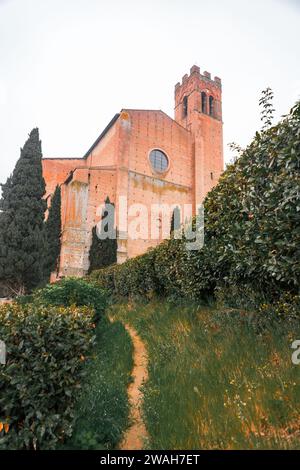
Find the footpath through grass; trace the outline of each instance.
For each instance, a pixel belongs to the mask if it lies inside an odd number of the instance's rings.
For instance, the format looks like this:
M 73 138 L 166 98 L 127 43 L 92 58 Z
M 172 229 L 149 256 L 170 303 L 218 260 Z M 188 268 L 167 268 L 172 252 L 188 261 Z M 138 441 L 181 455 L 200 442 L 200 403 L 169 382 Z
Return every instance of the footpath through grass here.
M 111 314 L 132 324 L 145 342 L 149 356 L 149 380 L 144 387 L 144 417 L 150 437 L 150 448 L 157 449 L 276 449 L 300 448 L 300 366 L 293 365 L 291 359 L 291 342 L 300 338 L 300 327 L 288 324 L 274 325 L 259 331 L 256 323 L 250 320 L 250 315 L 236 311 L 227 312 L 215 308 L 199 307 L 192 305 L 174 305 L 170 303 L 154 301 L 148 304 L 122 304 L 111 307 Z
M 120 441 L 123 433 L 129 425 L 129 407 L 127 395 L 127 386 L 131 379 L 131 372 L 133 365 L 132 355 L 133 351 L 131 339 L 122 323 L 118 321 L 111 324 L 105 315 L 99 322 L 96 329 L 97 341 L 92 361 L 86 367 L 86 381 L 82 395 L 76 406 L 76 424 L 71 441 L 67 444 L 66 448 L 83 449 L 114 449 Z

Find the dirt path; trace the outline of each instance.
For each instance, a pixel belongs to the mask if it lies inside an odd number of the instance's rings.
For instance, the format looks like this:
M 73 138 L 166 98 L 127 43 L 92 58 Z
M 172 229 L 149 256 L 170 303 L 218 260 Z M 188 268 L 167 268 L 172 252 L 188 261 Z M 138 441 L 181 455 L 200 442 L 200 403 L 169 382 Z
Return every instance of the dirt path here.
M 130 335 L 133 343 L 134 351 L 133 357 L 134 361 L 134 365 L 132 373 L 133 381 L 128 388 L 128 392 L 129 402 L 131 407 L 130 418 L 131 425 L 124 435 L 121 443 L 119 446 L 119 450 L 139 450 L 144 448 L 144 443 L 148 436 L 146 428 L 142 418 L 141 407 L 141 403 L 143 399 L 143 395 L 140 389 L 142 385 L 148 378 L 147 366 L 148 362 L 147 357 L 147 352 L 144 344 L 134 328 L 133 328 L 127 324 L 124 325 Z

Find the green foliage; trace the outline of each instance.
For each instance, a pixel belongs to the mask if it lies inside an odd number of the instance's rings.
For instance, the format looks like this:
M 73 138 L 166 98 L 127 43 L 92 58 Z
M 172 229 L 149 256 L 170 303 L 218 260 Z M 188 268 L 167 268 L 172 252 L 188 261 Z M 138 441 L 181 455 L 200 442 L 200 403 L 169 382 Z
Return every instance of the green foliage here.
M 217 287 L 215 291 L 215 298 L 218 304 L 226 307 L 233 308 L 241 308 L 250 312 L 259 308 L 261 304 L 262 304 L 268 301 L 268 294 L 265 294 L 258 290 L 253 289 L 250 285 L 235 285 L 233 284 L 228 286 L 223 287 Z
M 0 432 L 0 449 L 52 449 L 72 435 L 75 402 L 81 390 L 81 382 L 85 372 L 83 366 L 94 342 L 93 310 L 87 307 L 71 308 L 46 307 L 30 304 L 23 306 L 14 303 L 0 307 L 0 338 L 6 343 L 7 353 L 7 364 L 0 366 L 0 422 L 7 425 Z
M 160 299 L 144 304 L 127 303 L 111 306 L 111 313 L 114 317 L 133 325 L 147 345 L 149 379 L 143 387 L 144 398 L 143 414 L 148 432 L 150 449 L 300 449 L 299 424 L 299 403 L 300 385 L 299 366 L 293 365 L 291 360 L 293 340 L 300 337 L 299 315 L 297 323 L 267 321 L 264 328 L 258 335 L 256 320 L 262 317 L 262 312 L 255 313 L 255 318 L 250 318 L 249 313 L 238 310 L 212 307 L 208 308 L 191 303 L 166 302 Z M 269 305 L 269 320 L 277 316 L 277 305 Z
M 90 264 L 89 271 L 90 272 L 97 269 L 112 265 L 117 262 L 117 242 L 114 225 L 114 207 L 107 196 L 101 219 L 100 234 L 100 238 L 98 237 L 96 225 L 92 230 L 92 243 L 90 248 L 89 257 Z
M 59 258 L 61 246 L 60 238 L 61 234 L 61 188 L 57 185 L 53 195 L 51 199 L 51 204 L 49 210 L 48 217 L 45 223 L 46 237 L 46 253 L 44 262 L 45 278 L 47 282 L 49 281 L 51 272 L 57 271 L 58 269 Z
M 132 345 L 130 337 L 121 322 L 110 323 L 106 317 L 102 317 L 96 328 L 97 342 L 93 352 L 93 361 L 88 365 L 86 378 L 82 394 L 76 405 L 76 423 L 71 440 L 65 445 L 69 448 L 80 449 L 113 449 L 120 442 L 123 432 L 128 426 L 129 407 L 127 393 L 127 387 L 131 377 L 131 371 L 133 366 L 132 353 Z
M 2 186 L 2 198 L 0 202 L 0 245 L 0 283 L 9 287 L 13 293 L 17 293 L 34 288 L 40 284 L 43 278 L 43 263 L 45 247 L 44 218 L 46 203 L 43 199 L 45 192 L 45 184 L 42 174 L 42 152 L 38 129 L 33 129 L 21 152 L 19 159 L 12 174 Z
M 290 293 L 286 293 L 281 296 L 279 300 L 271 304 L 269 303 L 264 303 L 260 305 L 260 313 L 262 317 L 266 317 L 270 319 L 275 318 L 285 322 L 286 321 L 298 323 L 300 318 L 300 295 L 291 295 Z
M 34 293 L 34 301 L 43 305 L 62 306 L 66 307 L 74 305 L 78 307 L 83 306 L 88 306 L 95 310 L 95 320 L 98 321 L 103 314 L 107 305 L 108 299 L 107 291 L 96 286 L 92 282 L 88 282 L 83 279 L 70 277 L 61 280 L 55 283 L 50 284 Z
M 107 268 L 94 271 L 89 277 L 95 284 L 106 289 L 112 294 L 123 296 L 144 297 L 151 298 L 153 294 L 159 292 L 160 288 L 155 273 L 155 250 L 149 250 L 146 254 L 134 258 L 121 265 L 114 265 Z
M 275 126 L 256 134 L 255 139 L 240 155 L 236 162 L 230 165 L 221 177 L 218 184 L 207 196 L 204 202 L 205 212 L 205 244 L 201 250 L 190 251 L 186 250 L 185 241 L 173 239 L 164 242 L 151 252 L 108 270 L 101 270 L 93 273 L 93 279 L 98 280 L 99 285 L 107 287 L 115 294 L 125 296 L 139 294 L 148 295 L 153 292 L 179 298 L 200 299 L 211 296 L 217 288 L 232 286 L 245 286 L 265 298 L 271 299 L 279 297 L 282 292 L 288 291 L 297 294 L 300 286 L 300 104 L 299 102 L 284 119 Z
M 259 105 L 262 107 L 261 116 L 261 120 L 263 123 L 263 128 L 264 130 L 270 127 L 272 123 L 273 117 L 275 110 L 272 103 L 274 95 L 274 94 L 270 87 L 267 87 L 264 91 L 263 89 L 262 95 L 259 101 Z

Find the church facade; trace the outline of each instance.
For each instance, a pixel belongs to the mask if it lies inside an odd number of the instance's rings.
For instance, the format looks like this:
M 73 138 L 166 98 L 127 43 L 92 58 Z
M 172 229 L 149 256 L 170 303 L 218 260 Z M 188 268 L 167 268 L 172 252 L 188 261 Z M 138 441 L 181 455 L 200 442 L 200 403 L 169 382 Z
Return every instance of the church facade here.
M 141 228 L 140 236 L 130 237 L 128 231 L 128 226 L 134 218 L 139 207 L 149 210 L 145 224 L 151 226 L 151 207 L 158 204 L 179 207 L 182 212 L 185 205 L 190 206 L 195 214 L 197 205 L 202 202 L 206 194 L 217 182 L 220 175 L 223 171 L 223 154 L 221 80 L 216 76 L 213 80 L 208 72 L 200 73 L 199 67 L 194 65 L 175 87 L 175 115 L 173 119 L 160 110 L 123 109 L 117 113 L 84 156 L 76 159 L 48 158 L 43 159 L 43 170 L 48 198 L 53 193 L 57 184 L 61 185 L 62 193 L 62 231 L 59 275 L 82 275 L 87 272 L 89 265 L 89 253 L 92 229 L 101 219 L 99 208 L 108 197 L 115 207 L 118 238 L 117 261 L 121 263 L 127 259 L 143 253 L 149 248 L 157 245 L 164 237 L 160 231 L 158 237 L 151 237 Z

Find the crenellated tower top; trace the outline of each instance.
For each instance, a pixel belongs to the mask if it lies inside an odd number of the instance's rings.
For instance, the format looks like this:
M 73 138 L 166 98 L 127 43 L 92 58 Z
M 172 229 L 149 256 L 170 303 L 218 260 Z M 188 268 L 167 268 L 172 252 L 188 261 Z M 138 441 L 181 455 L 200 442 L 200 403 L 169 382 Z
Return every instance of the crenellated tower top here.
M 182 81 L 177 83 L 175 86 L 175 120 L 185 127 L 191 129 L 192 122 L 194 113 L 201 113 L 210 118 L 222 121 L 221 98 L 221 91 L 222 87 L 220 78 L 218 77 L 211 78 L 211 74 L 206 71 L 201 74 L 199 66 L 193 65 L 190 70 L 190 75 L 186 74 L 182 77 Z

